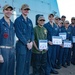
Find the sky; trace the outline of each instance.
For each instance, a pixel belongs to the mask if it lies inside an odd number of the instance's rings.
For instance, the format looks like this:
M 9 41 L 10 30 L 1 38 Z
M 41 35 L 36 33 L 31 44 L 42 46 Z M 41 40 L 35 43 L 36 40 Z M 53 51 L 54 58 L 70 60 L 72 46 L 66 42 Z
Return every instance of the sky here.
M 19 0 L 0 0 L 1 1 L 0 5 L 3 6 L 8 3 L 9 4 L 13 6 L 15 6 L 17 14 L 21 13 L 20 12 L 19 10 L 22 4 L 25 3 L 26 3 L 30 6 L 31 10 L 29 16 L 33 21 L 34 23 L 35 19 L 35 15 L 38 14 L 42 14 L 42 12 L 47 20 L 47 18 L 48 14 L 54 11 L 58 12 L 57 13 L 57 17 L 58 16 L 62 17 L 60 16 L 64 15 L 68 18 L 65 18 L 70 21 L 71 17 L 74 17 L 75 15 L 75 8 L 74 10 L 75 4 L 75 0 L 23 0 L 25 1 Z M 59 7 L 59 11 L 58 9 Z
M 60 16 L 64 15 L 68 18 L 65 18 L 70 21 L 71 17 L 75 17 L 75 0 L 57 0 L 59 9 L 60 15 Z
M 49 14 L 55 12 L 53 11 L 57 12 L 58 17 L 59 15 L 59 10 L 58 9 L 57 0 L 23 0 L 25 1 L 19 0 L 0 0 L 1 4 L 0 2 L 1 9 L 0 7 L 0 12 L 2 12 L 2 7 L 6 4 L 12 5 L 15 9 L 14 14 L 15 12 L 18 16 L 19 15 L 22 13 L 20 11 L 21 5 L 25 3 L 29 5 L 31 10 L 28 16 L 29 16 L 30 20 L 31 18 L 34 24 L 35 22 L 35 15 L 38 14 L 43 14 L 46 20 L 47 23 L 48 19 L 48 16 Z M 0 14 L 0 18 L 4 15 Z M 16 19 L 16 16 L 15 17 Z M 13 19 L 13 18 L 12 17 L 12 19 Z

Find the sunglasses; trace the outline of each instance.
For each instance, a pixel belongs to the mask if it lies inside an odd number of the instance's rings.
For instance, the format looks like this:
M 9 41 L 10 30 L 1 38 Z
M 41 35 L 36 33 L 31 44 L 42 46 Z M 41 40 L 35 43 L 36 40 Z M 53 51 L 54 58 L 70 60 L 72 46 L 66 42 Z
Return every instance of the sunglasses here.
M 46 21 L 44 19 L 40 19 L 42 20 L 38 20 L 41 21 Z
M 28 9 L 23 9 L 26 10 L 31 10 L 27 8 Z
M 70 23 L 66 23 L 64 24 L 68 24 Z
M 60 19 L 56 19 L 54 20 L 58 20 Z
M 64 23 L 59 23 L 62 24 Z
M 71 19 L 74 20 L 75 20 L 75 19 Z

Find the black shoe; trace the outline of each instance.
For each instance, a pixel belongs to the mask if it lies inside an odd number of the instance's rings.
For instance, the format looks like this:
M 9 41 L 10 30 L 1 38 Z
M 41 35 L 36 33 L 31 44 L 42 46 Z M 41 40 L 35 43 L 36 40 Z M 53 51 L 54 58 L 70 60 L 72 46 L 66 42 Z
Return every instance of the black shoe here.
M 52 70 L 51 73 L 54 74 L 59 74 L 58 71 L 54 70 Z
M 75 64 L 75 63 L 71 62 L 74 66 Z
M 63 66 L 63 67 L 67 68 L 67 65 L 65 64 L 61 66 Z
M 67 63 L 67 66 L 70 66 L 70 63 Z
M 58 65 L 59 69 L 61 69 L 61 65 Z
M 57 65 L 53 68 L 58 69 L 62 68 L 61 67 L 61 65 Z

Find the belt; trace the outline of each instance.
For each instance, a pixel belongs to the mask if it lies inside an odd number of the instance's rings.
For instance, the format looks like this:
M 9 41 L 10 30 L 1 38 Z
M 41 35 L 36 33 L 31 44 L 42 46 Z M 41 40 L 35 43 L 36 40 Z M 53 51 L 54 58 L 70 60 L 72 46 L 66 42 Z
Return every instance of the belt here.
M 12 46 L 0 46 L 0 48 L 6 48 L 9 49 L 14 47 Z

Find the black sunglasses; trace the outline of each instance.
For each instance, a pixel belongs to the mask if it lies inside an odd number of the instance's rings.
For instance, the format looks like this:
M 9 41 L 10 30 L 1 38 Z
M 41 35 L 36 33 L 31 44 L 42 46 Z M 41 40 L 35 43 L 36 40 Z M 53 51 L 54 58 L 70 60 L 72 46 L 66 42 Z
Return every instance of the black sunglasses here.
M 74 20 L 75 20 L 75 19 L 71 19 Z
M 62 24 L 64 23 L 59 23 Z
M 58 20 L 60 19 L 56 19 L 54 20 Z
M 23 9 L 26 10 L 31 10 L 27 8 L 28 9 Z
M 68 24 L 70 23 L 66 23 L 64 24 Z
M 41 21 L 46 21 L 44 19 L 40 19 L 42 20 L 38 20 Z

